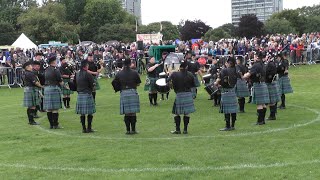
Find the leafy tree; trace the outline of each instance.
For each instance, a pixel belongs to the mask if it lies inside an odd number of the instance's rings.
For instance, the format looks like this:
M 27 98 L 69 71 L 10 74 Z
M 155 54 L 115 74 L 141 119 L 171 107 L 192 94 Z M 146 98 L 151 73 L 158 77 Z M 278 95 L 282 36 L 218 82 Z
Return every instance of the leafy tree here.
M 86 5 L 86 0 L 61 0 L 61 3 L 65 5 L 66 9 L 66 17 L 67 21 L 72 22 L 74 24 L 79 24 L 81 20 L 82 16 L 84 13 L 84 9 Z
M 188 20 L 183 23 L 180 23 L 179 27 L 180 35 L 182 40 L 189 40 L 195 38 L 200 38 L 204 36 L 206 32 L 210 29 L 210 26 L 206 25 L 205 23 L 200 20 L 196 20 L 192 21 Z
M 259 36 L 263 34 L 263 28 L 264 24 L 260 21 L 258 19 L 256 15 L 250 14 L 249 15 L 245 15 L 240 18 L 239 27 L 238 25 L 237 31 L 237 35 L 240 37 L 245 37 L 250 38 L 255 36 Z
M 320 16 L 320 4 L 312 6 L 305 6 L 301 8 L 298 8 L 297 11 L 298 11 L 300 15 L 305 16 Z
M 10 22 L 2 21 L 0 21 L 0 45 L 11 45 L 15 40 L 18 36 L 19 35 L 15 32 L 14 27 Z
M 207 41 L 218 41 L 223 38 L 229 38 L 233 37 L 228 33 L 230 32 L 224 31 L 226 30 L 222 28 L 224 27 L 217 27 L 219 28 L 211 29 L 204 35 L 204 40 Z
M 167 21 L 163 21 L 161 22 L 157 22 L 151 23 L 146 26 L 139 26 L 138 31 L 140 33 L 147 33 L 158 32 L 161 30 L 160 28 L 162 24 L 162 29 L 161 33 L 163 34 L 163 40 L 171 40 L 179 38 L 179 33 L 178 28 L 177 26 L 172 24 L 171 22 Z
M 106 42 L 110 40 L 115 40 L 123 42 L 131 42 L 135 41 L 136 36 L 135 27 L 136 29 L 135 25 L 125 24 L 107 24 L 99 28 L 98 34 L 95 36 L 94 37 L 95 42 L 101 43 L 102 42 Z
M 219 27 L 221 28 L 232 37 L 235 37 L 236 35 L 236 28 L 233 24 L 229 23 L 225 24 Z
M 298 33 L 302 34 L 304 32 L 305 28 L 306 17 L 301 15 L 300 14 L 298 10 L 284 10 L 278 13 L 273 14 L 270 19 L 284 19 L 288 20 L 293 28 L 297 30 Z
M 79 26 L 71 25 L 66 22 L 66 9 L 64 5 L 56 2 L 52 2 L 42 6 L 43 7 L 29 9 L 28 11 L 20 16 L 18 20 L 22 27 L 22 31 L 26 33 L 30 38 L 38 44 L 42 43 L 46 43 L 51 40 L 57 40 L 65 42 L 77 42 L 78 36 Z
M 320 25 L 319 27 L 320 21 L 320 16 L 309 16 L 311 17 L 307 17 L 305 22 L 304 25 L 305 29 L 304 30 L 305 33 L 316 32 L 320 32 Z
M 269 19 L 265 24 L 265 31 L 270 34 L 278 34 L 276 33 L 285 34 L 294 33 L 296 32 L 295 28 L 291 26 L 291 24 L 288 20 L 284 19 Z
M 83 16 L 82 26 L 81 39 L 93 39 L 95 32 L 102 26 L 106 24 L 118 24 L 125 23 L 124 19 L 125 20 L 127 15 L 126 13 L 121 6 L 120 1 L 116 0 L 87 0 L 87 2 L 85 8 L 85 12 Z

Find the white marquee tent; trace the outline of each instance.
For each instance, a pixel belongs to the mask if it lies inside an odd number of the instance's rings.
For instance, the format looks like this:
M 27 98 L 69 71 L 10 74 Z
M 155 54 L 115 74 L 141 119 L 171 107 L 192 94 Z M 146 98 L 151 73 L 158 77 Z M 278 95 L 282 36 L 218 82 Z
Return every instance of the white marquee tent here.
M 14 47 L 24 49 L 24 50 L 29 49 L 35 48 L 36 49 L 38 48 L 36 44 L 34 44 L 23 32 L 19 37 L 12 45 Z

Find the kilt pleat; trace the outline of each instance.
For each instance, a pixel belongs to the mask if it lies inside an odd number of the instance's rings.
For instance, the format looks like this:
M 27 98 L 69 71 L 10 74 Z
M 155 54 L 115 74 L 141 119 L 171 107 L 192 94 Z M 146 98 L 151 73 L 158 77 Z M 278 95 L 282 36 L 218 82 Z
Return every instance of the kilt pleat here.
M 176 94 L 176 98 L 172 109 L 172 114 L 179 115 L 186 115 L 195 112 L 194 102 L 193 100 L 192 93 L 190 92 L 181 92 Z
M 125 90 L 121 91 L 120 100 L 120 113 L 121 115 L 135 113 L 139 113 L 140 111 L 140 105 L 139 96 L 136 90 L 134 89 L 127 89 L 129 90 Z
M 280 94 L 286 94 L 293 93 L 293 90 L 290 82 L 290 78 L 287 76 L 282 76 L 281 79 L 280 77 L 278 81 L 279 85 L 279 90 Z
M 44 91 L 44 95 L 43 106 L 44 110 L 54 110 L 61 109 L 62 107 L 61 95 L 61 91 L 60 87 L 56 86 L 45 86 Z
M 250 95 L 249 90 L 246 84 L 246 81 L 241 79 L 237 79 L 236 88 L 235 86 L 236 96 L 240 98 L 241 97 L 249 97 Z
M 255 104 L 259 105 L 268 104 L 270 103 L 268 88 L 266 84 L 267 83 L 261 82 L 263 83 L 255 83 L 253 84 L 252 93 L 252 103 Z
M 268 91 L 270 100 L 270 104 L 274 104 L 280 101 L 281 100 L 280 96 L 281 96 L 279 92 L 279 87 L 277 82 L 273 82 L 271 83 L 267 83 Z
M 24 93 L 23 106 L 26 107 L 34 107 L 38 105 L 40 105 L 40 97 L 38 88 L 34 87 L 25 87 L 24 89 Z
M 196 87 L 200 87 L 200 82 L 198 78 L 198 75 L 197 74 L 193 74 L 194 78 L 195 84 Z
M 83 93 L 79 93 L 77 98 L 76 109 L 76 114 L 83 114 L 81 115 L 90 114 L 94 114 L 96 112 L 95 103 L 92 94 Z
M 95 90 L 100 90 L 100 86 L 97 76 L 94 76 L 95 89 L 94 87 Z
M 144 87 L 144 90 L 147 91 L 152 92 L 153 91 L 157 91 L 156 86 L 156 81 L 159 79 L 157 78 L 148 77 L 148 78 L 150 81 L 150 82 L 147 86 L 147 83 Z
M 61 87 L 62 94 L 64 95 L 68 95 L 73 94 L 73 91 L 69 90 L 71 89 L 66 89 L 63 85 L 63 87 Z M 63 79 L 64 83 L 67 84 L 70 82 L 70 79 Z
M 222 88 L 221 93 L 221 100 L 220 113 L 224 113 L 227 114 L 232 113 L 236 113 L 238 112 L 238 108 L 237 99 L 236 93 L 234 88 Z

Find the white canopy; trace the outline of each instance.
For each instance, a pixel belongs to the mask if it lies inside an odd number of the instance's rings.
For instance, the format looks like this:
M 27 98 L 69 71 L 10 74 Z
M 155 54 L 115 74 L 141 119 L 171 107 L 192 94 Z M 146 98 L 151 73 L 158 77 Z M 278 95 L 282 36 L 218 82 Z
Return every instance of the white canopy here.
M 34 44 L 23 32 L 19 37 L 12 45 L 13 46 L 17 48 L 17 47 L 25 50 L 34 48 L 36 49 L 38 48 L 36 44 Z

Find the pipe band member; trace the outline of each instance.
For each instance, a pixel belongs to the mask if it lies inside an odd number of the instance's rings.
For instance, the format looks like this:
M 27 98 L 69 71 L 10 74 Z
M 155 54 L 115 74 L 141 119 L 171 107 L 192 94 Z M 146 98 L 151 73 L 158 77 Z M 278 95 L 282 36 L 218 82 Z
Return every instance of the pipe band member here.
M 71 67 L 70 68 L 64 56 L 60 58 L 61 65 L 59 69 L 62 77 L 63 79 L 63 81 L 66 85 L 72 80 L 70 79 L 74 77 Z M 66 108 L 70 108 L 70 99 L 71 101 L 70 95 L 73 94 L 73 90 L 72 92 L 69 88 L 61 87 L 62 92 L 63 96 L 63 101 L 65 109 Z
M 252 93 L 253 91 L 252 98 L 252 103 L 257 105 L 257 109 L 258 119 L 256 125 L 265 125 L 266 105 L 270 103 L 269 93 L 268 92 L 268 88 L 265 82 L 266 72 L 264 67 L 263 60 L 264 55 L 262 52 L 258 52 L 260 53 L 254 55 L 254 61 L 255 61 L 249 72 L 244 75 L 245 80 L 246 79 L 250 78 L 253 84 L 253 88 Z
M 270 114 L 267 120 L 276 120 L 277 105 L 276 105 L 280 100 L 279 87 L 278 83 L 276 79 L 277 71 L 277 65 L 273 58 L 271 59 L 269 59 L 266 65 L 266 84 L 267 84 L 270 101 L 269 106 L 270 110 Z
M 44 108 L 47 112 L 47 116 L 50 124 L 50 129 L 59 129 L 63 128 L 59 125 L 59 111 L 62 107 L 61 94 L 61 90 L 60 86 L 64 86 L 60 71 L 58 70 L 57 65 L 56 56 L 52 56 L 48 58 L 49 67 L 45 70 L 45 77 L 44 98 Z
M 281 95 L 281 104 L 279 107 L 279 109 L 285 109 L 286 107 L 286 101 L 285 94 L 293 93 L 293 90 L 291 85 L 289 75 L 288 77 L 289 62 L 286 57 L 286 53 L 284 53 L 283 56 L 280 53 L 278 56 L 278 60 L 279 62 L 277 70 L 278 71 L 279 79 L 278 81 L 279 85 L 279 91 Z
M 193 98 L 195 99 L 197 95 L 197 86 L 198 88 L 200 86 L 200 82 L 198 78 L 198 73 L 202 78 L 201 74 L 200 65 L 197 61 L 196 59 L 196 55 L 194 54 L 192 54 L 191 59 L 188 60 L 188 71 L 192 73 L 194 77 L 195 85 L 195 86 L 194 88 L 193 86 L 191 90 L 193 94 Z
M 233 57 L 229 57 L 229 58 L 225 64 L 226 68 L 222 69 L 215 83 L 216 86 L 221 86 L 221 98 L 220 113 L 224 113 L 225 117 L 225 121 L 226 123 L 225 128 L 219 130 L 222 131 L 228 131 L 235 130 L 235 124 L 237 116 L 238 107 L 237 103 L 237 99 L 235 90 L 235 86 L 237 82 L 237 74 L 235 66 L 236 63 L 234 58 Z M 230 117 L 232 121 L 230 124 Z
M 158 80 L 157 75 L 157 70 L 156 70 L 160 65 L 155 63 L 155 59 L 154 57 L 150 57 L 149 62 L 146 67 L 147 71 L 147 76 L 146 83 L 144 89 L 145 91 L 149 91 L 149 97 L 150 105 L 153 106 L 157 106 L 157 96 L 158 94 L 156 86 L 156 81 Z
M 98 62 L 94 62 L 93 58 L 93 54 L 91 53 L 89 53 L 87 59 L 89 65 L 89 69 L 86 71 L 89 73 L 92 75 L 93 75 L 94 80 L 95 84 L 94 89 L 92 93 L 94 101 L 95 101 L 96 97 L 96 90 L 99 90 L 100 88 L 99 82 L 98 81 L 98 77 L 103 68 L 103 66 L 101 66 Z
M 76 108 L 76 114 L 80 114 L 80 121 L 82 125 L 82 132 L 85 133 L 91 133 L 95 131 L 92 129 L 92 125 L 93 115 L 96 111 L 95 105 L 93 97 L 92 92 L 94 89 L 94 80 L 93 76 L 89 73 L 87 71 L 89 67 L 87 59 L 81 62 L 81 64 L 80 71 L 76 74 L 75 79 L 77 86 L 77 90 L 78 94 Z M 86 128 L 86 116 L 87 114 L 87 119 L 88 125 Z
M 176 96 L 175 101 L 173 105 L 172 112 L 175 115 L 174 120 L 176 127 L 175 131 L 171 131 L 172 134 L 181 134 L 180 126 L 181 120 L 181 116 L 179 115 L 183 115 L 184 127 L 183 133 L 188 135 L 188 126 L 190 119 L 189 113 L 190 114 L 194 112 L 195 112 L 194 102 L 193 97 L 191 90 L 191 88 L 193 88 L 196 86 L 195 79 L 192 73 L 187 71 L 188 67 L 188 63 L 186 60 L 182 60 L 181 63 L 179 72 L 173 72 L 168 78 L 167 80 L 168 84 L 171 80 Z
M 243 65 L 243 58 L 239 56 L 236 61 L 237 65 L 236 66 L 237 78 L 236 89 L 235 87 L 237 98 L 238 96 L 239 111 L 240 113 L 244 113 L 245 111 L 245 97 L 249 97 L 250 95 L 250 93 L 247 85 L 245 80 L 243 79 L 242 78 L 244 74 L 248 72 L 248 71 L 247 67 Z
M 135 71 L 130 68 L 131 62 L 130 58 L 126 58 L 124 59 L 123 60 L 123 68 L 120 72 L 116 74 L 115 78 L 112 83 L 113 84 L 118 84 L 116 85 L 120 87 L 120 114 L 122 115 L 126 115 L 124 116 L 124 120 L 126 127 L 126 133 L 127 135 L 132 134 L 137 134 L 136 127 L 137 118 L 136 113 L 140 113 L 140 105 L 139 96 L 137 90 L 136 91 L 137 87 L 141 84 L 141 80 L 139 74 Z
M 23 78 L 24 86 L 24 95 L 23 106 L 26 107 L 27 107 L 27 115 L 29 122 L 30 125 L 38 125 L 40 124 L 34 121 L 34 116 L 36 112 L 36 106 L 39 106 L 40 104 L 39 88 L 43 88 L 43 86 L 41 85 L 39 80 L 37 76 L 32 72 L 32 63 L 29 61 L 23 65 L 23 68 L 25 71 Z

